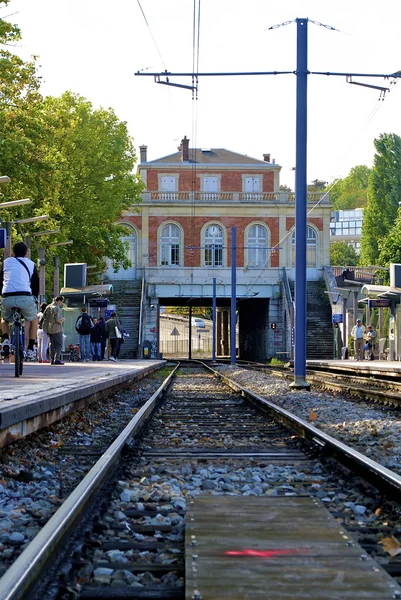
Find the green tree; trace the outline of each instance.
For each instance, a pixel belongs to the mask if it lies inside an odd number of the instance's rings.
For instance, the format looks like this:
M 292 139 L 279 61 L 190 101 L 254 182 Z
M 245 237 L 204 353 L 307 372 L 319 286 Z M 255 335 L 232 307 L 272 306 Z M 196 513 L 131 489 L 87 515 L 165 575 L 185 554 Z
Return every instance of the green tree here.
M 375 142 L 376 153 L 374 159 L 374 165 L 369 177 L 368 194 L 368 202 L 364 212 L 362 232 L 360 263 L 366 265 L 378 264 L 380 251 L 380 245 L 384 245 L 384 240 L 393 227 L 397 217 L 401 195 L 401 138 L 395 134 L 382 134 Z
M 293 193 L 291 188 L 288 186 L 284 184 L 281 184 L 279 190 L 281 191 L 279 192 L 289 193 Z
M 358 265 L 359 257 L 354 247 L 350 245 L 343 241 L 331 243 L 330 248 L 330 264 L 334 266 L 354 266 Z
M 126 229 L 116 223 L 124 211 L 139 203 L 143 185 L 133 171 L 136 159 L 132 141 L 128 134 L 126 123 L 119 121 L 112 109 L 93 109 L 91 103 L 78 95 L 66 92 L 60 98 L 48 97 L 43 102 L 43 117 L 46 125 L 43 140 L 43 154 L 47 170 L 38 182 L 34 192 L 41 201 L 41 207 L 51 218 L 51 224 L 59 225 L 63 239 L 69 238 L 74 242 L 68 251 L 71 262 L 86 262 L 101 269 L 105 267 L 104 256 L 113 259 L 116 269 L 130 266 L 126 254 L 126 249 L 119 238 L 126 234 Z
M 365 207 L 367 203 L 367 196 L 369 176 L 371 170 L 366 165 L 361 165 L 352 168 L 346 178 L 336 180 L 329 186 L 330 194 L 330 199 L 334 210 L 342 210 L 360 208 Z
M 307 188 L 309 192 L 315 192 L 324 191 L 327 185 L 327 183 L 328 182 L 316 179 L 311 182 L 311 184 L 308 184 Z

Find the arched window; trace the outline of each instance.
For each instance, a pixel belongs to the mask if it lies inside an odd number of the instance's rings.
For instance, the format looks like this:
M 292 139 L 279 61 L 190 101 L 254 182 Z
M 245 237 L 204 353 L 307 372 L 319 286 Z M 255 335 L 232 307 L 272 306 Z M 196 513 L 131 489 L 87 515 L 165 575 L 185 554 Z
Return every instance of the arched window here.
M 217 225 L 211 225 L 206 228 L 204 239 L 205 253 L 205 266 L 210 266 L 215 267 L 223 265 L 223 231 L 221 227 Z
M 307 245 L 306 267 L 311 269 L 315 269 L 317 265 L 317 235 L 315 230 L 311 226 L 307 226 L 307 237 L 306 241 Z M 295 266 L 295 246 L 296 232 L 294 229 L 292 236 L 292 265 Z
M 160 236 L 160 262 L 161 266 L 179 266 L 180 262 L 180 230 L 178 226 L 174 224 L 167 224 L 162 228 Z
M 256 224 L 249 228 L 247 243 L 248 249 L 248 267 L 263 267 L 267 266 L 268 256 L 268 251 L 267 247 L 268 243 L 268 236 L 266 228 L 262 225 Z

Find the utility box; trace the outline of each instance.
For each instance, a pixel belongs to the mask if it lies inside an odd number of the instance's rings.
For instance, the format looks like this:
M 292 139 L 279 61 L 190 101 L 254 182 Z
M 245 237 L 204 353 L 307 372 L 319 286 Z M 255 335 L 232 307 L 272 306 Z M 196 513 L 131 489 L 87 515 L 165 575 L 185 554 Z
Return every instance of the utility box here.
M 86 286 L 87 274 L 87 263 L 68 263 L 64 265 L 64 288 L 81 288 Z
M 152 345 L 150 341 L 149 340 L 145 340 L 142 345 L 142 350 L 143 358 L 146 359 L 150 359 L 151 357 L 151 351 Z

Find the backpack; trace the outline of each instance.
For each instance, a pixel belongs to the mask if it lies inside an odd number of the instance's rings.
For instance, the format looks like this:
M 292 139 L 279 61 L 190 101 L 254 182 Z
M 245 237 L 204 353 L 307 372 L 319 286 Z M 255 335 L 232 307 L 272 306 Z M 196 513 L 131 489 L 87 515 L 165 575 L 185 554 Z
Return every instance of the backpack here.
M 50 321 L 53 316 L 51 305 L 48 305 L 46 308 L 40 321 L 39 327 L 46 333 L 49 333 L 50 323 Z
M 92 327 L 93 323 L 91 318 L 85 313 L 83 313 L 81 317 L 78 317 L 78 320 L 81 319 L 80 326 L 75 328 L 80 335 L 89 335 L 91 332 Z

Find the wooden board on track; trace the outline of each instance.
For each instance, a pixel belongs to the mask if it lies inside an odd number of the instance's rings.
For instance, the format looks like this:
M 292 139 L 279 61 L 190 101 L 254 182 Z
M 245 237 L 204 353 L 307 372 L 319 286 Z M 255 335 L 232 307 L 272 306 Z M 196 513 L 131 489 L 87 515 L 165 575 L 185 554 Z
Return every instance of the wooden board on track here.
M 389 575 L 371 559 L 318 501 L 303 497 L 255 497 L 206 496 L 197 498 L 189 504 L 186 517 L 186 600 L 248 600 L 258 598 L 280 600 L 331 600 L 388 599 L 401 597 L 401 589 Z

